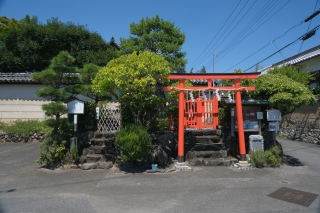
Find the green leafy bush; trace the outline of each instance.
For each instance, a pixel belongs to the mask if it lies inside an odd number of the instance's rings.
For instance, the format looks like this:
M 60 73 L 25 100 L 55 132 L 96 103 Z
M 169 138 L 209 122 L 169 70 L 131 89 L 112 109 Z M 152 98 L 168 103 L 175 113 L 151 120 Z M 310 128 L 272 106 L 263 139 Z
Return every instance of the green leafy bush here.
M 39 159 L 34 161 L 37 163 L 41 165 L 45 163 L 48 165 L 52 164 L 54 166 L 58 164 L 59 163 L 63 162 L 66 155 L 66 150 L 65 146 L 66 142 L 64 139 L 63 141 L 61 136 L 56 134 L 57 135 L 47 135 L 44 140 L 41 144 L 39 148 L 40 150 Z
M 79 158 L 77 146 L 75 145 L 74 145 L 71 150 L 71 154 L 72 158 L 75 162 L 78 161 Z
M 268 150 L 265 152 L 266 158 L 266 160 L 269 166 L 274 167 L 279 165 L 282 161 L 282 159 L 280 155 L 281 151 L 279 147 L 280 146 L 276 146 L 272 147 L 272 149 Z
M 132 162 L 136 161 L 141 162 L 141 161 L 145 161 L 145 159 L 150 150 L 149 146 L 151 141 L 151 138 L 144 127 L 132 124 L 133 125 L 128 125 L 124 128 L 117 132 L 115 138 L 117 149 L 122 153 L 123 161 L 127 162 L 128 161 Z
M 254 151 L 255 150 L 250 150 L 249 155 L 250 153 L 250 163 L 255 167 L 260 168 L 264 166 L 266 162 L 265 152 L 262 150 L 261 149 Z
M 10 124 L 1 123 L 3 124 L 1 125 L 0 126 L 0 130 L 1 130 L 7 133 L 15 133 L 21 135 L 21 137 L 25 138 L 29 137 L 30 134 L 41 132 L 51 132 L 52 130 L 52 128 L 46 125 L 43 121 L 33 120 L 21 121 L 23 120 L 17 120 Z

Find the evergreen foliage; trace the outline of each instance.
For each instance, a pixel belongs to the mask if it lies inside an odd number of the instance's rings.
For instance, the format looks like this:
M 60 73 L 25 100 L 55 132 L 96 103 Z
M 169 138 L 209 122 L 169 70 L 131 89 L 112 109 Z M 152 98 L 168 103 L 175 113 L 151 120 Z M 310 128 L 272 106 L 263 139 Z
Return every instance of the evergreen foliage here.
M 128 162 L 132 162 L 139 161 L 137 162 L 145 161 L 146 157 L 150 150 L 149 146 L 151 142 L 151 138 L 144 127 L 133 124 L 134 125 L 129 125 L 122 129 L 118 132 L 116 133 L 115 140 L 117 148 L 122 154 L 123 160 L 125 162 L 130 161 Z
M 66 152 L 65 147 L 66 141 L 62 139 L 62 137 L 58 134 L 54 135 L 47 135 L 44 140 L 41 144 L 39 149 L 40 149 L 39 159 L 34 161 L 37 163 L 41 165 L 45 163 L 48 165 L 52 164 L 54 166 L 63 161 L 64 160 L 65 152 Z
M 106 67 L 103 68 L 98 72 L 96 77 L 93 81 L 93 88 L 98 95 L 105 91 L 111 94 L 121 103 L 126 103 L 135 119 L 135 123 L 139 125 L 142 124 L 148 127 L 156 117 L 165 107 L 166 102 L 165 98 L 156 96 L 156 90 L 159 85 L 164 85 L 168 81 L 166 78 L 170 73 L 169 63 L 162 57 L 155 54 L 155 53 L 144 51 L 138 55 L 135 51 L 131 54 L 122 56 L 116 59 L 111 60 Z M 147 104 L 154 106 L 154 109 L 151 116 L 147 115 L 147 111 L 143 109 Z M 138 105 L 138 110 L 136 112 L 133 108 L 133 104 Z M 120 94 L 116 93 L 115 90 L 119 91 Z
M 52 118 L 45 121 L 47 125 L 53 128 L 53 134 L 57 133 L 59 127 L 68 120 L 60 116 L 67 113 L 67 107 L 63 104 L 71 100 L 72 100 L 73 96 L 64 91 L 60 90 L 67 85 L 75 83 L 78 80 L 75 76 L 76 68 L 72 67 L 72 63 L 76 60 L 64 50 L 60 54 L 53 58 L 49 67 L 44 71 L 32 74 L 31 78 L 36 81 L 41 83 L 47 87 L 37 91 L 36 96 L 45 98 L 46 100 L 51 101 L 51 103 L 45 104 L 41 107 L 45 112 L 46 117 L 47 116 Z
M 266 160 L 269 166 L 274 167 L 279 165 L 282 161 L 282 159 L 280 155 L 281 151 L 279 147 L 280 146 L 275 146 L 273 147 L 269 150 L 268 150 L 265 152 Z
M 50 64 L 51 59 L 62 51 L 68 51 L 70 55 L 74 57 L 74 66 L 81 67 L 88 63 L 93 63 L 99 66 L 104 66 L 112 59 L 121 55 L 123 51 L 115 51 L 109 44 L 105 42 L 99 34 L 91 31 L 85 25 L 77 25 L 71 22 L 63 23 L 56 18 L 49 19 L 46 24 L 38 23 L 37 18 L 33 16 L 32 20 L 28 15 L 23 19 L 19 21 L 14 19 L 10 20 L 5 17 L 0 17 L 1 24 L 0 27 L 0 42 L 1 46 L 0 53 L 0 68 L 1 72 L 37 72 L 46 69 Z
M 142 18 L 139 23 L 134 23 L 134 22 L 130 24 L 130 33 L 133 35 L 128 39 L 121 38 L 121 47 L 128 53 L 139 52 L 143 52 L 144 50 L 148 50 L 164 57 L 170 64 L 173 71 L 178 72 L 184 72 L 185 67 L 187 60 L 183 58 L 186 56 L 186 52 L 181 52 L 181 49 L 186 37 L 184 33 L 181 33 L 180 28 L 175 27 L 174 23 L 161 19 L 157 13 L 156 17 L 149 18 L 147 17 L 146 19 Z
M 250 162 L 252 165 L 253 166 L 259 168 L 263 167 L 266 163 L 266 159 L 265 152 L 263 150 L 259 149 L 260 150 L 251 150 L 249 151 L 250 157 Z

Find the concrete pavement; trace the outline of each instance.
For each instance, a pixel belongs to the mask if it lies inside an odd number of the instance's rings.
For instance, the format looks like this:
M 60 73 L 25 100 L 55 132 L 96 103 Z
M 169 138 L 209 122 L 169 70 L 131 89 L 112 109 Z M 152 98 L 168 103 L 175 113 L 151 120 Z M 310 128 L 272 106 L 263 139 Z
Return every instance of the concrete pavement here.
M 315 161 L 320 162 L 320 146 L 287 140 L 279 140 L 282 144 L 286 154 L 299 158 L 306 165 L 299 167 L 283 166 L 279 168 L 269 168 L 238 171 L 225 167 L 197 167 L 194 172 L 182 172 L 162 174 L 115 174 L 110 170 L 94 170 L 90 171 L 72 170 L 49 170 L 41 168 L 36 164 L 31 162 L 37 158 L 39 144 L 32 144 L 22 147 L 27 144 L 0 144 L 0 211 L 5 213 L 14 212 L 76 212 L 80 213 L 103 212 L 169 212 L 182 213 L 197 212 L 272 212 L 320 212 L 320 198 L 316 199 L 308 208 L 267 197 L 267 195 L 283 186 L 318 194 L 320 193 L 320 169 Z

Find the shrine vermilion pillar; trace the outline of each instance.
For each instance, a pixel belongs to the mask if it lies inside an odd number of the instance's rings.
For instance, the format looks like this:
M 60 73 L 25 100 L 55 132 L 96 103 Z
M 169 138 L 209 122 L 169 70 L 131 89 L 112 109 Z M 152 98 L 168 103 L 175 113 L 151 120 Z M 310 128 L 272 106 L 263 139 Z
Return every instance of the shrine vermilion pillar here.
M 234 87 L 239 90 L 235 90 L 236 104 L 237 115 L 238 129 L 239 144 L 240 156 L 240 161 L 246 161 L 246 152 L 244 134 L 243 120 L 242 105 L 241 98 L 240 83 L 240 79 L 234 79 Z
M 183 90 L 179 90 L 179 114 L 178 133 L 178 163 L 183 163 L 184 161 L 184 107 L 185 109 L 184 104 L 185 104 L 184 99 L 184 92 Z M 182 88 L 184 88 L 184 84 L 185 80 L 183 79 L 179 79 L 179 89 Z

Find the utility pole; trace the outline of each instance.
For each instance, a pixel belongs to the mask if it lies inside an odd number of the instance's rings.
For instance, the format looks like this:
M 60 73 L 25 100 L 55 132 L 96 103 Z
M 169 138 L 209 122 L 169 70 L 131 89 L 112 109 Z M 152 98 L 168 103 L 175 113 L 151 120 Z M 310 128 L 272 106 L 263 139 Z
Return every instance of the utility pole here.
M 213 74 L 214 72 L 214 53 L 213 55 Z

